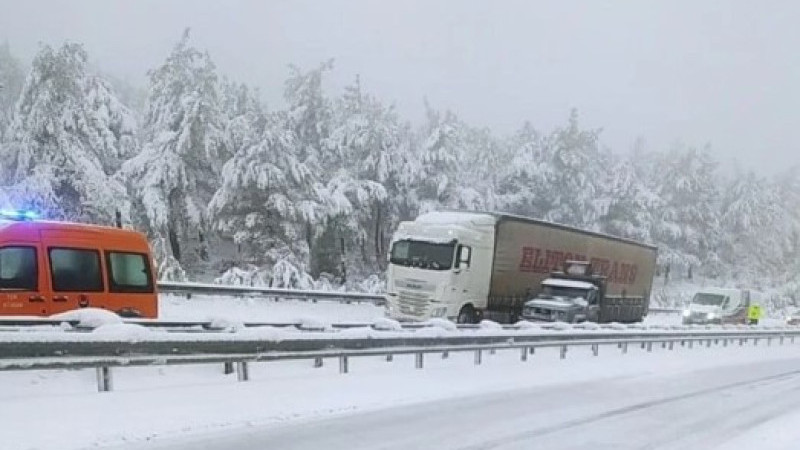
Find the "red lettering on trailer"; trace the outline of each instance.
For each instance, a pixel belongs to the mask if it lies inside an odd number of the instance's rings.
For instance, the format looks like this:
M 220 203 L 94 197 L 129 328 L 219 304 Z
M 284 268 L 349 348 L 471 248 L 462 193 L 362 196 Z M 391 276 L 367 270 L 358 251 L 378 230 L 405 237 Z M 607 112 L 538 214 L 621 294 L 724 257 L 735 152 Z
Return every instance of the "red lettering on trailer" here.
M 596 257 L 588 258 L 584 255 L 571 253 L 560 250 L 544 249 L 525 245 L 521 250 L 521 256 L 519 267 L 519 272 L 548 273 L 561 270 L 566 261 L 589 261 L 594 269 L 594 273 L 606 277 L 609 283 L 622 284 L 635 284 L 638 268 L 635 264 Z

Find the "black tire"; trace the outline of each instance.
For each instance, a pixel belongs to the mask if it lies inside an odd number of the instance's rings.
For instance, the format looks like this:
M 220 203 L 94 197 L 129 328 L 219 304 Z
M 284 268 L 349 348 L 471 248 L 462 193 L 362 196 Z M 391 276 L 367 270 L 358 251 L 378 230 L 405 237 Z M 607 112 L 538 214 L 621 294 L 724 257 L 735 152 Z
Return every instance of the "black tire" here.
M 459 324 L 472 324 L 477 323 L 477 315 L 472 305 L 464 305 L 461 309 L 457 317 L 456 322 Z

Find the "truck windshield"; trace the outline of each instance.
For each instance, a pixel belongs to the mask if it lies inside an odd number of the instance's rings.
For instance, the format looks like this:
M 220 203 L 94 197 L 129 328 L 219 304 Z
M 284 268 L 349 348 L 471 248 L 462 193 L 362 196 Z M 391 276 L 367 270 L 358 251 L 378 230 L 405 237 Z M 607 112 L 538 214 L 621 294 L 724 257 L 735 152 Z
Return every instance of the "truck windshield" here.
M 434 270 L 447 270 L 451 268 L 454 257 L 455 247 L 455 241 L 448 243 L 435 243 L 420 241 L 402 240 L 394 243 L 392 247 L 390 261 L 392 264 Z
M 692 301 L 693 304 L 705 305 L 709 305 L 713 306 L 722 304 L 725 297 L 722 295 L 717 294 L 701 293 L 697 293 L 694 297 Z

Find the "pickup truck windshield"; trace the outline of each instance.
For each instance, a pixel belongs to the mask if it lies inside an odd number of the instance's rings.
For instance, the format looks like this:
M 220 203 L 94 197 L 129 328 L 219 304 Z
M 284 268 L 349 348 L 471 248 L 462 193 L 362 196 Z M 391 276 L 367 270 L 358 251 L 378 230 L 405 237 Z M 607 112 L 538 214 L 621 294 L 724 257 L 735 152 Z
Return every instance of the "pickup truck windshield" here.
M 393 264 L 411 267 L 434 270 L 449 270 L 452 266 L 455 250 L 455 241 L 448 243 L 433 243 L 421 241 L 402 240 L 394 243 L 392 247 L 390 262 Z
M 575 298 L 577 297 L 586 299 L 588 291 L 584 289 L 568 288 L 564 287 L 550 286 L 545 285 L 543 288 L 542 295 L 548 297 L 556 297 Z
M 694 297 L 692 301 L 693 304 L 708 305 L 714 306 L 722 304 L 725 297 L 723 295 L 704 293 L 697 293 Z

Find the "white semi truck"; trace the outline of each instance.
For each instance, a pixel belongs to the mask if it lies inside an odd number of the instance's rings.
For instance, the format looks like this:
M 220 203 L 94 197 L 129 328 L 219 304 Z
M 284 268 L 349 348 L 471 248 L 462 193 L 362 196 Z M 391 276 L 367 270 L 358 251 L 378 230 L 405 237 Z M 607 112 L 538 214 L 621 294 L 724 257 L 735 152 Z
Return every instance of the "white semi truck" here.
M 447 317 L 461 323 L 473 323 L 485 318 L 501 322 L 512 322 L 521 318 L 525 302 L 537 297 L 543 289 L 542 282 L 563 269 L 568 261 L 583 261 L 592 271 L 590 275 L 602 278 L 603 295 L 594 297 L 599 311 L 592 321 L 640 321 L 647 314 L 656 260 L 656 248 L 638 242 L 543 221 L 505 214 L 470 212 L 431 212 L 419 216 L 416 220 L 401 223 L 393 238 L 387 277 L 387 315 L 398 320 L 418 321 L 436 317 Z M 561 280 L 570 278 L 562 274 Z

